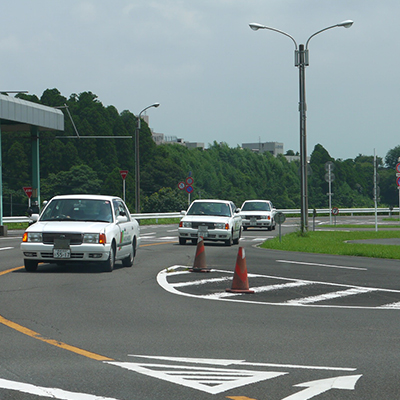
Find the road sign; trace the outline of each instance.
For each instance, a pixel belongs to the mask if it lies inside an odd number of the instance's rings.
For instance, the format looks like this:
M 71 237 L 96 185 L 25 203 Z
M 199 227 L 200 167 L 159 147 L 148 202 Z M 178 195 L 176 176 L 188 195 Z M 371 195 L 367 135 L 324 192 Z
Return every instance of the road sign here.
M 397 186 L 400 186 L 400 177 L 397 177 L 396 182 Z
M 333 207 L 332 210 L 332 215 L 338 215 L 339 213 L 339 209 L 337 207 Z
M 194 180 L 193 178 L 189 176 L 186 180 L 186 184 L 189 186 L 191 186 L 193 184 Z
M 280 224 L 284 223 L 286 219 L 286 216 L 281 212 L 277 212 L 279 213 L 276 213 L 274 218 L 277 223 Z
M 186 186 L 186 192 L 188 193 L 192 193 L 194 189 L 193 188 L 192 186 Z
M 185 182 L 182 181 L 178 183 L 178 187 L 180 190 L 184 190 L 186 186 Z
M 125 180 L 128 173 L 128 171 L 126 170 L 122 170 L 121 169 L 120 174 L 123 180 Z
M 399 174 L 400 172 L 400 163 L 397 163 L 396 166 L 396 170 Z
M 33 197 L 32 196 L 32 191 L 33 193 L 32 187 L 23 187 L 23 189 L 25 193 L 28 197 L 29 198 Z

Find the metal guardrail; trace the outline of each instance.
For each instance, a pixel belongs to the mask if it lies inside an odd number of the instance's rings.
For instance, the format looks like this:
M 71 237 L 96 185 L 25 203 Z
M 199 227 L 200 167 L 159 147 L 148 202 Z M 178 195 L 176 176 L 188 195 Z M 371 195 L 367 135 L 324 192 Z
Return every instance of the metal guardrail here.
M 181 218 L 182 216 L 180 212 L 175 212 L 171 213 L 149 213 L 131 214 L 132 217 L 139 220 L 142 219 L 148 219 Z M 375 214 L 375 208 L 344 208 L 339 210 L 339 214 L 348 214 L 352 215 L 357 214 Z M 11 217 L 3 217 L 3 223 L 20 223 L 29 222 L 29 217 L 25 216 L 15 216 Z M 399 207 L 397 207 L 392 209 L 388 208 L 377 208 L 377 214 L 394 214 L 399 213 Z M 300 209 L 279 209 L 279 211 L 287 215 L 300 215 Z M 331 210 L 327 209 L 316 209 L 316 214 L 324 214 L 329 215 Z M 309 209 L 309 215 L 312 216 L 314 211 L 313 209 Z

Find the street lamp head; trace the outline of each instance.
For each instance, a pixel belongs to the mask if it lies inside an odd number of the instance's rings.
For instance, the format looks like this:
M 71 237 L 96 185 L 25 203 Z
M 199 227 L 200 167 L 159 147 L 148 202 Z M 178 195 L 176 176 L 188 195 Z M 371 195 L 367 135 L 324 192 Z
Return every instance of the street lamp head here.
M 339 27 L 342 27 L 349 28 L 353 25 L 353 21 L 351 20 L 346 20 L 336 25 Z
M 250 23 L 249 25 L 252 30 L 257 31 L 258 29 L 262 29 L 266 28 L 262 25 L 257 23 Z
M 161 103 L 155 103 L 151 106 L 157 108 L 160 104 Z

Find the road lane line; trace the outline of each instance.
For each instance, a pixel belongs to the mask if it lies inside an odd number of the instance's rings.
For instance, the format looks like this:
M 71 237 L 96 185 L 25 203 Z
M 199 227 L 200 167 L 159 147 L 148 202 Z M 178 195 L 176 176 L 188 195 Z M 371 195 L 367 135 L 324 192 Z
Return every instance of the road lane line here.
M 15 247 L 2 247 L 4 248 L 0 248 L 0 251 L 5 250 L 10 250 L 14 248 Z
M 15 267 L 17 268 L 8 269 L 10 270 L 2 271 L 0 272 L 0 276 L 17 270 L 23 269 L 25 267 Z
M 0 323 L 8 327 L 33 338 L 52 345 L 69 351 L 95 360 L 102 361 L 112 361 L 113 359 L 94 353 L 72 346 L 62 342 L 51 339 L 45 338 L 38 333 L 34 331 L 20 325 L 9 320 L 8 320 L 0 315 Z
M 63 400 L 116 400 L 118 399 L 82 393 L 66 391 L 61 389 L 56 388 L 42 387 L 30 384 L 2 379 L 0 377 L 0 388 L 5 389 L 16 391 L 49 398 Z
M 353 267 L 340 266 L 336 265 L 323 264 L 317 263 L 303 262 L 287 260 L 276 260 L 276 262 L 285 263 L 295 264 L 312 266 L 316 266 L 330 268 L 346 269 L 357 270 L 367 270 L 367 268 Z

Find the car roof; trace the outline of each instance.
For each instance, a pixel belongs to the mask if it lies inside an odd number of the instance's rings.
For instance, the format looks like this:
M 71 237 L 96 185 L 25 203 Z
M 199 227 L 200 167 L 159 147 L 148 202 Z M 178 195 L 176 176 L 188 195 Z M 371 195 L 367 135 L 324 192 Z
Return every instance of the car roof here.
M 269 200 L 247 200 L 242 204 L 249 202 L 272 202 Z
M 111 201 L 115 199 L 116 200 L 121 200 L 120 198 L 116 196 L 102 195 L 82 194 L 71 194 L 67 195 L 58 195 L 54 196 L 51 200 L 56 199 L 85 199 L 102 200 L 106 200 Z
M 216 200 L 210 199 L 197 199 L 199 200 L 195 200 L 191 203 L 203 202 L 220 203 L 229 203 L 232 201 L 226 200 L 218 200 L 214 199 Z

